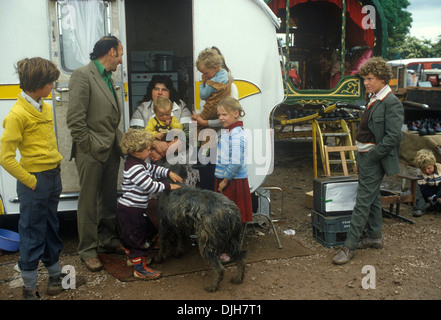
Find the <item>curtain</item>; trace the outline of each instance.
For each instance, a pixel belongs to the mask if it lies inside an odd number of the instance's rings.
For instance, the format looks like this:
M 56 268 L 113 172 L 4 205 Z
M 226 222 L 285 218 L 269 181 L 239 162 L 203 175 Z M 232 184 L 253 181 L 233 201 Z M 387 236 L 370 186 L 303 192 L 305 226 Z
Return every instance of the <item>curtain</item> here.
M 105 6 L 102 0 L 60 0 L 61 8 L 63 16 L 63 21 L 62 21 L 64 34 L 71 42 L 72 46 L 72 50 L 75 58 L 80 64 L 85 65 L 90 61 L 89 54 L 92 52 L 94 44 L 104 35 L 104 18 Z
M 350 19 L 360 28 L 347 31 L 350 36 L 362 37 L 366 45 L 373 47 L 375 43 L 375 37 L 373 29 L 364 30 L 362 23 L 363 19 L 366 15 L 362 13 L 362 5 L 358 1 L 352 0 L 348 0 L 346 5 L 347 7 L 347 13 Z M 303 3 L 310 2 L 328 2 L 333 3 L 342 9 L 342 0 L 290 0 L 290 7 Z M 279 11 L 277 10 L 286 8 L 286 0 L 272 0 L 268 5 L 275 14 Z M 358 34 L 353 35 L 354 32 Z

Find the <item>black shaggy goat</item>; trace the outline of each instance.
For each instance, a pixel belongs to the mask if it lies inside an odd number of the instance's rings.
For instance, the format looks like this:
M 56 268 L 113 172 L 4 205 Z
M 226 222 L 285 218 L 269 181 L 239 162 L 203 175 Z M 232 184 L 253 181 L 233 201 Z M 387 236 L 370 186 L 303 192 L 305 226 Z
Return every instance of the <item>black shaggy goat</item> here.
M 179 189 L 163 192 L 158 197 L 157 215 L 159 220 L 159 230 L 161 247 L 155 261 L 160 262 L 172 254 L 176 257 L 183 255 L 190 240 L 190 235 L 196 235 L 197 244 L 202 258 L 212 266 L 215 275 L 213 283 L 204 288 L 211 293 L 217 290 L 224 274 L 224 269 L 220 257 L 224 253 L 228 254 L 232 262 L 237 262 L 237 275 L 230 281 L 236 284 L 242 283 L 245 272 L 245 263 L 246 251 L 242 251 L 240 247 L 243 228 L 241 220 L 241 215 L 237 205 L 222 194 L 187 186 L 183 186 Z

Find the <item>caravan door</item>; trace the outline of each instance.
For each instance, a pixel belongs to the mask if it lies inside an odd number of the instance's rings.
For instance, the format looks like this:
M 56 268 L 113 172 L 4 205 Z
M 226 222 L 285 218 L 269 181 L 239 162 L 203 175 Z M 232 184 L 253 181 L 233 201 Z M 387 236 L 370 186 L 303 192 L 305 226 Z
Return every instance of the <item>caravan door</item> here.
M 270 128 L 270 112 L 283 101 L 284 93 L 276 33 L 277 19 L 264 2 L 260 0 L 244 0 L 240 1 L 232 0 L 193 0 L 193 23 L 194 51 L 193 55 L 196 59 L 200 51 L 210 47 L 215 46 L 220 49 L 231 72 L 238 90 L 239 100 L 246 113 L 244 120 L 244 126 L 248 131 L 249 156 L 248 154 L 249 180 L 251 192 L 255 191 L 272 171 L 273 167 L 273 134 Z M 199 87 L 199 82 L 201 75 L 195 67 L 195 89 Z M 195 108 L 199 107 L 200 100 L 196 92 L 195 99 Z
M 77 207 L 77 198 L 79 189 L 78 178 L 75 162 L 70 160 L 71 144 L 71 137 L 66 125 L 66 115 L 68 103 L 68 85 L 70 76 L 73 70 L 90 62 L 89 55 L 96 41 L 103 36 L 110 34 L 114 35 L 124 42 L 119 36 L 120 32 L 120 16 L 124 17 L 124 11 L 119 11 L 119 1 L 108 1 L 96 0 L 92 1 L 68 0 L 59 1 L 47 0 L 18 0 L 10 2 L 2 1 L 0 5 L 0 28 L 8 32 L 0 32 L 0 40 L 4 47 L 0 69 L 0 122 L 6 116 L 21 91 L 18 78 L 14 67 L 20 59 L 39 56 L 53 61 L 60 68 L 61 74 L 52 93 L 46 100 L 54 108 L 55 128 L 59 150 L 63 157 L 61 165 L 61 173 L 63 188 L 58 211 L 75 211 Z M 19 213 L 19 203 L 16 192 L 16 180 L 1 167 L 0 172 L 0 194 L 2 203 L 0 213 L 14 214 Z M 123 118 L 121 122 L 121 128 L 124 132 L 128 125 L 127 99 L 125 73 L 125 63 L 112 76 L 123 106 Z M 0 135 L 4 129 L 0 126 Z M 17 158 L 21 157 L 17 151 Z

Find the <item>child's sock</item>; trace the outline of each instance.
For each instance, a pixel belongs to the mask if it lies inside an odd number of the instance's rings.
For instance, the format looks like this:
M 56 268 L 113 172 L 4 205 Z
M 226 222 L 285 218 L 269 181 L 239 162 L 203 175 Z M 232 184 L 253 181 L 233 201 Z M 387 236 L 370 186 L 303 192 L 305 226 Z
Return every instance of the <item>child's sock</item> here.
M 59 261 L 58 261 L 51 266 L 47 267 L 46 268 L 48 272 L 49 277 L 59 277 L 61 274 L 61 267 Z
M 37 274 L 37 270 L 27 271 L 25 271 L 21 270 L 21 274 L 25 288 L 30 288 L 28 289 L 36 290 L 37 286 L 37 282 L 38 278 Z
M 126 264 L 128 267 L 133 266 L 133 263 L 131 258 L 129 258 L 130 252 L 130 250 L 125 248 L 124 246 L 124 248 L 125 254 L 127 258 Z

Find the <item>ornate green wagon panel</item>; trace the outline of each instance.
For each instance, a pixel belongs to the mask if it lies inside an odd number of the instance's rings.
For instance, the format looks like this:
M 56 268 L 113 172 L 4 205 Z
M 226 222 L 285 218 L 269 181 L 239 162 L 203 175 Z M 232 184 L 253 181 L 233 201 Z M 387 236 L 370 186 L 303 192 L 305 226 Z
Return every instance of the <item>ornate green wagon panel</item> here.
M 340 101 L 348 101 L 355 102 L 363 99 L 365 90 L 360 77 L 356 76 L 344 76 L 339 82 L 335 88 L 331 90 L 299 90 L 295 88 L 291 81 L 286 82 L 287 90 L 287 95 L 284 103 L 288 104 L 317 105 L 325 104 L 325 105 Z
M 329 163 L 325 165 L 325 151 L 330 139 L 337 147 L 351 147 L 355 131 L 359 121 L 365 98 L 365 88 L 362 80 L 358 75 L 359 67 L 372 56 L 384 56 L 387 46 L 387 27 L 382 9 L 377 0 L 266 0 L 267 4 L 282 22 L 279 32 L 279 42 L 281 46 L 281 61 L 285 86 L 285 101 L 272 112 L 272 125 L 275 130 L 275 139 L 312 137 L 313 147 L 314 177 L 317 177 L 317 169 L 320 157 L 326 175 L 330 174 Z M 351 163 L 355 165 L 354 151 L 348 151 Z M 355 113 L 348 109 L 358 109 Z

